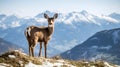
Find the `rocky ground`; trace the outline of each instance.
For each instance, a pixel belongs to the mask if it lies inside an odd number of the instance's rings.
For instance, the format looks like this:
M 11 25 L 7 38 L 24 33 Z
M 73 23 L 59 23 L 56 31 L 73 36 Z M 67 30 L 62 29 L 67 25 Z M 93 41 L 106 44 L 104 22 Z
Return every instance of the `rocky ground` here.
M 88 61 L 90 62 L 83 60 L 78 61 L 66 60 L 61 58 L 57 56 L 52 58 L 46 58 L 48 59 L 41 57 L 30 57 L 26 54 L 20 51 L 16 50 L 12 51 L 10 51 L 5 53 L 1 55 L 0 56 L 0 67 L 120 67 L 120 66 L 109 63 L 101 60 L 100 62 L 100 60 L 96 61 Z

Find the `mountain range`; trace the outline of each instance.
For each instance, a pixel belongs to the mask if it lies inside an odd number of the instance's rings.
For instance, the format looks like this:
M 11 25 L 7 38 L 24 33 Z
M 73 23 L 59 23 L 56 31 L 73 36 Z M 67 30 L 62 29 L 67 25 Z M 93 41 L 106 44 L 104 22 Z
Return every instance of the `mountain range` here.
M 83 59 L 91 61 L 100 60 L 104 60 L 115 64 L 119 64 L 120 66 L 120 49 L 119 51 L 120 45 L 120 28 L 115 28 L 117 29 L 106 30 L 98 32 L 89 38 L 84 42 L 83 43 L 78 45 L 71 49 L 61 54 L 61 57 L 65 59 L 76 60 L 81 60 Z
M 0 55 L 6 52 L 14 50 L 22 50 L 20 51 L 25 50 L 27 50 L 15 44 L 9 42 L 0 38 L 0 48 L 1 46 L 0 51 Z
M 120 14 L 118 13 L 113 13 L 109 15 L 95 15 L 88 12 L 84 10 L 80 12 L 78 12 L 62 13 L 58 13 L 59 16 L 58 17 L 55 21 L 55 30 L 51 40 L 48 45 L 48 53 L 49 57 L 60 53 L 70 49 L 74 47 L 78 44 L 82 43 L 95 33 L 102 30 L 108 29 L 119 28 L 120 26 Z M 51 18 L 54 14 L 58 12 L 45 11 L 40 13 L 34 17 L 22 17 L 22 18 L 15 15 L 10 15 L 8 16 L 4 14 L 0 14 L 0 38 L 4 39 L 5 40 L 18 45 L 26 49 L 28 49 L 27 41 L 24 35 L 24 31 L 27 27 L 32 25 L 39 26 L 47 26 L 47 21 L 43 16 L 44 13 L 48 14 Z M 39 50 L 39 45 L 38 45 L 35 50 L 37 53 Z

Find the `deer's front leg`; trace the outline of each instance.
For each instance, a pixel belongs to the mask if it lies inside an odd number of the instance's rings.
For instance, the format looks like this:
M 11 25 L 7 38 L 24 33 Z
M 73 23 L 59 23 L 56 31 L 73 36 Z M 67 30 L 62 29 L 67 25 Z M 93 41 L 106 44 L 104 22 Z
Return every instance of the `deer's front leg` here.
M 45 58 L 47 58 L 47 45 L 48 41 L 44 42 L 44 48 L 45 54 Z
M 42 42 L 40 42 L 40 46 L 39 57 L 42 57 Z
M 29 56 L 31 56 L 31 49 L 29 45 Z
M 34 47 L 31 47 L 32 57 L 34 57 Z

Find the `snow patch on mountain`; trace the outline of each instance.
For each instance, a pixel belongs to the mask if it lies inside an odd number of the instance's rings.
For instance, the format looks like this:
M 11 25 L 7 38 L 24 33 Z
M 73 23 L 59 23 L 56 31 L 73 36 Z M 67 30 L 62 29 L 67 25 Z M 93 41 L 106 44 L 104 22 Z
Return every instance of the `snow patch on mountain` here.
M 97 49 L 104 49 L 108 50 L 113 47 L 109 45 L 107 46 L 97 46 L 95 45 L 90 48 Z
M 110 22 L 114 23 L 118 23 L 120 22 L 115 19 L 108 16 L 103 15 L 102 14 L 101 19 L 103 19 Z
M 103 46 L 98 48 L 100 49 L 104 49 L 108 50 L 113 47 L 109 45 L 107 46 Z
M 90 39 L 92 40 L 97 40 L 98 38 L 97 37 L 93 37 L 93 38 Z
M 57 62 L 55 63 L 50 63 L 49 60 L 48 62 L 46 58 L 45 63 L 44 61 L 42 65 L 38 65 L 34 64 L 31 62 L 30 62 L 24 66 L 27 67 L 55 67 L 53 66 L 58 67 L 60 67 L 64 65 L 68 66 L 69 67 L 77 67 L 69 64 L 66 64 L 64 60 L 57 60 Z
M 11 27 L 19 27 L 20 25 L 19 21 L 15 21 L 17 22 L 12 22 Z
M 17 58 L 13 55 L 8 55 L 9 58 Z
M 93 61 L 98 60 L 102 60 L 111 61 L 118 58 L 116 57 L 118 56 L 113 56 L 109 54 L 102 53 L 98 53 L 97 55 L 89 59 L 89 60 Z M 108 58 L 109 58 L 109 59 L 108 60 Z
M 10 64 L 2 63 L 0 63 L 0 67 L 12 67 Z

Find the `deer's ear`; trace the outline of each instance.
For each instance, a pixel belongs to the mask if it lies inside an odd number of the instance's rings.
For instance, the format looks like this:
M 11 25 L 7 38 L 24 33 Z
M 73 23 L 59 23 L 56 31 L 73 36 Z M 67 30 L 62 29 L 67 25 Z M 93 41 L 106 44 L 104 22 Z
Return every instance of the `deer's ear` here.
M 54 16 L 54 18 L 55 20 L 58 16 L 57 12 Z
M 44 18 L 48 19 L 50 17 L 46 14 L 44 14 Z

